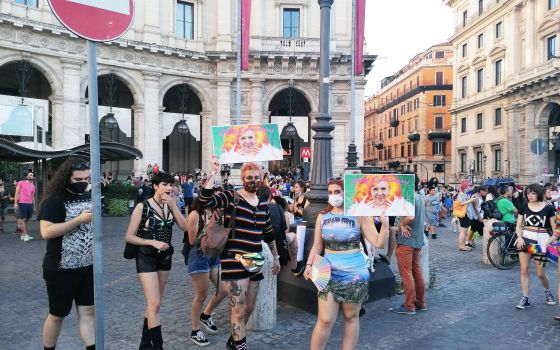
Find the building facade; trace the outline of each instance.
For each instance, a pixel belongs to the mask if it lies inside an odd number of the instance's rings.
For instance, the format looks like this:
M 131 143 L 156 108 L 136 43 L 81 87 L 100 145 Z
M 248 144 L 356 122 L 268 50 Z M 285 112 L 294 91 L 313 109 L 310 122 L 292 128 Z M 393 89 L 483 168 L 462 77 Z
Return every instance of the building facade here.
M 558 79 L 560 71 L 558 36 L 560 32 L 560 2 L 556 0 L 512 0 L 508 1 L 472 0 L 446 0 L 446 4 L 454 9 L 456 26 L 455 32 L 450 40 L 455 50 L 452 137 L 453 146 L 452 167 L 457 178 L 471 177 L 478 180 L 490 177 L 513 177 L 515 181 L 524 184 L 536 182 L 556 182 L 560 169 L 560 145 L 558 136 L 560 131 L 560 87 Z
M 453 50 L 449 43 L 434 46 L 411 59 L 408 64 L 392 76 L 386 78 L 382 81 L 380 90 L 365 102 L 365 132 L 364 139 L 365 163 L 387 169 L 409 170 L 417 172 L 421 179 L 426 180 L 436 177 L 441 182 L 448 182 L 450 173 L 449 169 L 451 150 L 451 116 L 449 112 L 449 106 L 452 100 L 453 64 Z
M 103 169 L 121 178 L 131 173 L 144 174 L 148 164 L 157 164 L 167 171 L 192 172 L 197 168 L 207 169 L 211 152 L 211 125 L 235 124 L 237 34 L 236 29 L 237 1 L 223 0 L 148 1 L 136 0 L 134 21 L 129 31 L 121 38 L 111 43 L 97 45 L 101 139 L 134 145 L 144 153 L 143 159 L 106 164 Z M 23 97 L 23 104 L 29 107 L 38 121 L 36 137 L 12 137 L 16 141 L 23 144 L 37 143 L 44 148 L 63 149 L 84 143 L 88 137 L 86 42 L 65 30 L 52 13 L 46 0 L 0 0 L 0 105 L 13 103 Z M 281 132 L 290 121 L 298 129 L 295 136 L 281 135 L 285 154 L 284 160 L 270 165 L 278 168 L 295 166 L 300 163 L 299 148 L 307 146 L 313 147 L 311 126 L 318 111 L 319 100 L 319 60 L 320 10 L 316 0 L 268 0 L 252 2 L 250 38 L 250 70 L 242 72 L 241 105 L 241 123 L 278 123 Z M 340 173 L 345 167 L 345 154 L 349 141 L 351 21 L 351 3 L 336 1 L 332 8 L 330 54 L 330 111 L 335 127 L 333 134 L 333 172 Z M 356 115 L 363 115 L 363 93 L 365 80 L 363 75 L 356 78 Z M 181 133 L 176 126 L 184 119 L 189 127 L 188 133 Z M 367 74 L 375 57 L 366 55 L 364 61 Z M 111 112 L 118 123 L 106 123 Z M 359 121 L 355 129 L 362 130 L 363 126 Z

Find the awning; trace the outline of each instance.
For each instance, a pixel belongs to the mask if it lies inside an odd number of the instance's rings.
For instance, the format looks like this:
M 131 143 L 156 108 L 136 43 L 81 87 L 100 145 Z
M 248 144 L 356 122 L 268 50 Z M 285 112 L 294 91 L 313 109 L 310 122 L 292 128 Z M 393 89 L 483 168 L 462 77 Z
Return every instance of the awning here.
M 90 154 L 90 144 L 84 144 L 69 149 L 54 151 L 43 151 L 27 148 L 5 139 L 0 138 L 0 160 L 16 162 L 31 162 L 37 160 L 63 158 L 73 156 L 85 158 L 89 158 Z M 101 162 L 144 158 L 142 152 L 134 147 L 115 142 L 100 142 L 100 154 Z

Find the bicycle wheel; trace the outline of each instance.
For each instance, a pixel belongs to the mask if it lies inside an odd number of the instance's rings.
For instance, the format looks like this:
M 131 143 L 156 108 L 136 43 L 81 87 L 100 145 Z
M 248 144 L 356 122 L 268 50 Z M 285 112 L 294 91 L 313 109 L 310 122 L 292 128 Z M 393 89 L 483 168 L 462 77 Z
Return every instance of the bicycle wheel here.
M 487 256 L 491 264 L 495 267 L 502 270 L 507 270 L 513 268 L 518 262 L 518 253 L 514 246 L 512 245 L 508 247 L 508 243 L 510 242 L 511 235 L 504 233 L 500 233 L 494 235 L 489 239 L 487 247 Z

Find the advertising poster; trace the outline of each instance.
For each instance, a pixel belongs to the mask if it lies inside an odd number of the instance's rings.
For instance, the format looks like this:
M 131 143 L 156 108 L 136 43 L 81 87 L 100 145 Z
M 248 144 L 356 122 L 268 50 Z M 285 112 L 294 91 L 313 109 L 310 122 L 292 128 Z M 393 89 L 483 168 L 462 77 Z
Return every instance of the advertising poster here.
M 283 157 L 283 153 L 277 124 L 252 124 L 248 125 L 239 125 L 213 126 L 212 131 L 214 152 L 220 164 L 226 164 L 252 162 L 260 162 L 274 160 L 281 160 Z
M 414 193 L 415 179 L 413 174 L 346 174 L 344 177 L 344 209 L 346 215 L 357 216 L 415 216 L 414 201 Z

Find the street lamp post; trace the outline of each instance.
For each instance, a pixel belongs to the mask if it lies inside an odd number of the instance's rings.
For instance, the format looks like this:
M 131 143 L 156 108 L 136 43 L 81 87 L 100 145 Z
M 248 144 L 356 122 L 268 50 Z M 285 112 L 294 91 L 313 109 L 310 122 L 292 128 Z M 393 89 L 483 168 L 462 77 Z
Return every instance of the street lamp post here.
M 486 166 L 487 156 L 485 155 L 484 154 L 482 158 L 483 160 L 483 180 L 487 179 L 486 178 Z
M 331 131 L 334 129 L 329 112 L 329 81 L 330 61 L 329 55 L 330 49 L 330 24 L 331 8 L 334 0 L 317 0 L 320 7 L 320 65 L 319 88 L 319 110 L 315 123 L 310 127 L 316 133 L 313 137 L 314 141 L 314 152 L 312 156 L 311 182 L 310 191 L 305 195 L 309 200 L 310 204 L 304 211 L 304 218 L 307 222 L 309 226 L 313 227 L 316 213 L 324 208 L 328 200 L 327 187 L 328 179 L 332 177 L 331 142 L 332 138 Z

